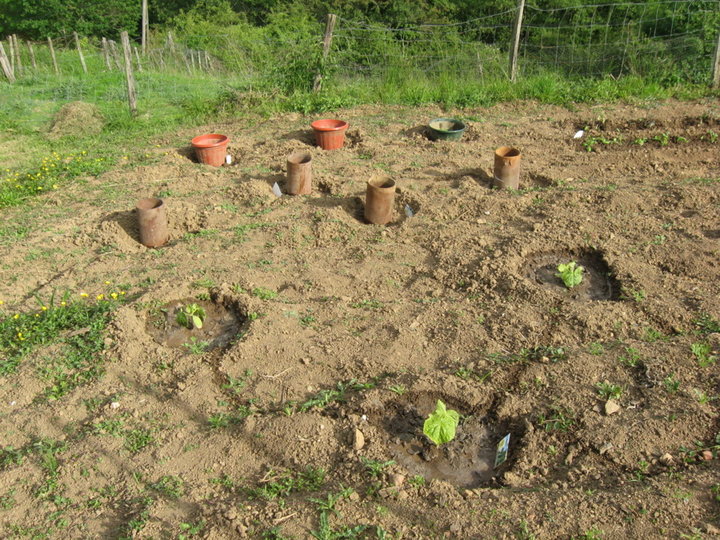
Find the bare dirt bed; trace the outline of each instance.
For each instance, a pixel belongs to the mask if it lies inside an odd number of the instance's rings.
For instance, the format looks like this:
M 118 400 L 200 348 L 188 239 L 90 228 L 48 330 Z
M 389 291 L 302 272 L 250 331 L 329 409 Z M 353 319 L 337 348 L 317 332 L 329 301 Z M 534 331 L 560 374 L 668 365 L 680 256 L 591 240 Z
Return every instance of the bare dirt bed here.
M 587 107 L 572 110 L 529 103 L 455 112 L 428 108 L 363 107 L 334 113 L 351 124 L 345 148 L 327 153 L 314 147 L 308 118 L 295 115 L 206 127 L 230 135 L 233 165 L 216 169 L 194 163 L 185 142 L 195 133 L 179 133 L 148 144 L 148 154 L 104 176 L 64 188 L 25 207 L 3 211 L 5 223 L 30 225 L 28 237 L 3 249 L 0 293 L 8 312 L 34 309 L 32 294 L 47 299 L 53 290 L 97 295 L 118 284 L 129 284 L 128 301 L 116 311 L 105 347 L 106 375 L 55 401 L 39 400 L 44 385 L 30 359 L 0 381 L 0 446 L 20 448 L 44 437 L 66 442 L 55 477 L 61 502 L 37 496 L 48 465 L 33 457 L 0 470 L 0 495 L 11 493 L 15 503 L 0 509 L 6 537 L 46 533 L 52 538 L 176 537 L 229 538 L 512 538 L 699 538 L 719 533 L 720 426 L 717 322 L 720 310 L 720 107 L 711 101 Z M 204 335 L 185 346 L 170 337 L 173 320 L 162 311 L 192 298 L 217 311 L 218 336 Z M 172 241 L 154 251 L 140 246 L 133 208 L 139 197 L 162 195 L 168 207 Z M 379 172 L 397 180 L 396 219 L 387 227 L 367 225 L 362 218 L 365 182 Z M 303 149 L 313 154 L 313 194 L 275 198 L 272 184 L 283 186 L 286 155 Z M 439 398 L 463 416 L 456 440 L 436 449 L 422 436 L 422 423 Z M 522 151 L 521 192 L 491 189 L 493 150 L 505 144 Z M 428 119 L 459 114 L 471 125 L 461 142 L 430 142 L 422 133 Z M 585 284 L 568 292 L 552 269 L 573 259 L 587 268 Z M 508 432 L 511 436 L 507 463 L 494 468 L 495 446 Z M 710 345 L 706 363 L 691 351 L 692 344 Z M 601 396 L 601 384 L 620 386 L 619 397 Z M 193 346 L 204 340 L 218 345 L 205 353 Z

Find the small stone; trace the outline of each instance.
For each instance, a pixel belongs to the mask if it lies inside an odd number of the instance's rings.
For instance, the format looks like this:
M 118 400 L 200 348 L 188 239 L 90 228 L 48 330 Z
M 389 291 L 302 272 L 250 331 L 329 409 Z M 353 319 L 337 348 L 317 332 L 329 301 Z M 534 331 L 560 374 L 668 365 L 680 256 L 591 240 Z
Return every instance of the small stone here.
M 308 358 L 302 358 L 301 361 L 301 363 L 305 365 L 309 365 L 310 363 L 310 359 Z
M 238 515 L 236 510 L 234 509 L 230 509 L 225 513 L 224 517 L 230 521 L 233 521 L 237 519 Z
M 391 474 L 390 477 L 390 481 L 393 486 L 398 488 L 402 486 L 406 479 L 406 476 L 402 474 Z
M 714 457 L 712 451 L 708 450 L 704 450 L 701 455 L 704 460 L 708 461 L 713 459 Z
M 606 453 L 613 448 L 613 444 L 609 442 L 605 442 L 599 449 L 600 456 Z
M 673 459 L 672 455 L 668 453 L 664 453 L 659 459 L 660 463 L 664 465 L 668 466 L 672 465 L 674 460 Z
M 608 400 L 605 404 L 605 414 L 609 416 L 621 410 L 620 406 L 616 401 L 612 400 Z
M 120 407 L 120 403 L 118 402 L 111 402 L 110 404 L 110 408 L 112 409 L 116 409 Z
M 354 502 L 358 502 L 360 499 L 360 495 L 356 492 L 353 491 L 348 497 L 350 501 Z
M 361 450 L 365 444 L 365 438 L 363 434 L 359 429 L 355 429 L 353 439 L 353 449 L 357 451 Z

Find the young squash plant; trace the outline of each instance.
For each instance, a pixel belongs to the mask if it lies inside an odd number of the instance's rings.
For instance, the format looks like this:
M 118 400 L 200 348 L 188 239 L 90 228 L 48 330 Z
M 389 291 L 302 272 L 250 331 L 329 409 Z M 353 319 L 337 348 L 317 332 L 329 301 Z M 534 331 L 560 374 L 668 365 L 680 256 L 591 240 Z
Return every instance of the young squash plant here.
M 194 303 L 186 306 L 179 311 L 176 316 L 177 323 L 191 330 L 195 328 L 200 329 L 202 328 L 206 315 L 204 308 Z
M 456 432 L 456 428 L 459 422 L 459 412 L 452 410 L 448 410 L 442 401 L 438 399 L 435 411 L 428 416 L 424 423 L 423 432 L 434 444 L 439 445 L 446 443 L 454 439 Z
M 565 286 L 570 289 L 578 285 L 582 282 L 583 278 L 584 267 L 577 265 L 576 262 L 572 261 L 566 264 L 559 264 L 557 268 L 558 272 L 554 276 L 561 278 Z

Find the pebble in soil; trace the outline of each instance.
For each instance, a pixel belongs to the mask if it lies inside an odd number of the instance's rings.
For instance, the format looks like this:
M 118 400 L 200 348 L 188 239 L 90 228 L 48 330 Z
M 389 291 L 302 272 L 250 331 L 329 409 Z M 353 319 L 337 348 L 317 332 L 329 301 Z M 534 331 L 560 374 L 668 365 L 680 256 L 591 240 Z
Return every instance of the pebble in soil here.
M 156 342 L 175 348 L 182 348 L 194 343 L 202 344 L 205 351 L 228 346 L 237 337 L 244 320 L 237 310 L 208 300 L 198 300 L 191 297 L 170 302 L 158 309 L 150 312 L 147 319 L 146 329 Z M 196 304 L 204 309 L 206 314 L 202 327 L 190 329 L 177 322 L 177 314 L 187 305 Z
M 458 426 L 455 439 L 438 447 L 428 440 L 423 433 L 424 420 L 435 408 L 438 397 L 427 394 L 419 394 L 406 400 L 387 405 L 393 412 L 384 426 L 391 436 L 391 440 L 388 446 L 395 461 L 407 470 L 410 475 L 421 475 L 428 481 L 435 479 L 442 480 L 464 489 L 472 489 L 480 486 L 492 484 L 497 476 L 504 472 L 505 466 L 494 467 L 497 443 L 508 433 L 489 424 L 486 418 L 474 415 L 468 418 Z M 465 411 L 454 402 L 444 400 L 448 408 L 457 410 L 462 416 Z
M 599 251 L 591 250 L 579 253 L 563 252 L 541 254 L 531 258 L 528 263 L 526 275 L 530 279 L 545 288 L 579 301 L 620 300 L 620 283 L 613 277 L 613 273 L 602 255 Z M 584 268 L 582 282 L 570 289 L 565 286 L 561 278 L 557 276 L 559 264 L 565 264 L 573 261 Z

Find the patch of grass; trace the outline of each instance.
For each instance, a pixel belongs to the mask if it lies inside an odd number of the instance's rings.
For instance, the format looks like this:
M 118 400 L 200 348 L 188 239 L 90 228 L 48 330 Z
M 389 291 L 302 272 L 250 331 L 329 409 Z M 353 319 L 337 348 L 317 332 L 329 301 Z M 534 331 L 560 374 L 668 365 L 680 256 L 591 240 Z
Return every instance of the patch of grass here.
M 0 172 L 0 208 L 19 205 L 29 198 L 58 189 L 61 184 L 81 176 L 97 176 L 113 167 L 116 159 L 106 155 L 96 157 L 90 156 L 83 150 L 78 153 L 62 154 L 55 152 L 44 158 L 33 168 L 25 172 L 13 171 L 5 169 L 4 174 Z
M 321 468 L 308 467 L 305 471 L 283 471 L 271 469 L 259 482 L 261 486 L 254 488 L 250 488 L 246 490 L 248 496 L 252 499 L 263 499 L 269 501 L 284 498 L 294 492 L 305 492 L 316 491 L 324 484 L 326 472 Z
M 376 478 L 380 476 L 384 469 L 396 463 L 394 460 L 384 461 L 373 460 L 365 457 L 361 455 L 360 460 L 361 462 L 371 477 Z
M 381 301 L 370 299 L 368 300 L 364 300 L 349 304 L 353 308 L 367 310 L 377 310 L 381 309 L 385 306 Z
M 699 333 L 705 335 L 712 333 L 720 332 L 720 322 L 707 313 L 701 313 L 694 321 L 694 323 L 698 329 Z
M 200 355 L 207 351 L 210 345 L 210 342 L 198 340 L 195 336 L 191 337 L 189 342 L 183 343 L 183 347 L 191 354 L 196 355 Z
M 323 390 L 308 400 L 301 404 L 299 410 L 305 412 L 314 408 L 323 408 L 332 403 L 344 401 L 346 392 L 349 391 L 357 391 L 370 389 L 376 387 L 376 382 L 361 383 L 354 379 L 349 380 L 351 381 L 337 383 L 335 389 L 327 389 Z
M 155 482 L 150 484 L 150 488 L 170 499 L 179 499 L 183 494 L 185 489 L 184 482 L 180 477 L 172 475 L 164 475 Z
M 103 374 L 104 359 L 101 353 L 105 350 L 104 335 L 112 312 L 118 307 L 124 294 L 114 292 L 109 295 L 99 294 L 96 301 L 70 300 L 68 293 L 58 302 L 54 296 L 37 311 L 8 315 L 0 321 L 0 376 L 14 373 L 25 357 L 37 350 L 58 344 L 63 353 L 41 358 L 37 361 L 37 368 L 41 377 L 51 383 L 41 395 L 47 400 L 57 400 L 81 385 L 96 379 Z
M 604 399 L 619 399 L 622 395 L 624 391 L 622 387 L 618 385 L 609 383 L 607 380 L 603 382 L 598 382 L 595 386 L 597 390 L 600 397 Z
M 542 426 L 545 431 L 556 431 L 567 432 L 575 423 L 574 412 L 569 408 L 557 406 L 552 406 L 547 414 L 541 414 L 538 418 L 538 423 Z
M 257 287 L 252 290 L 252 294 L 262 300 L 272 300 L 278 297 L 278 293 L 275 291 L 267 288 Z
M 701 367 L 708 367 L 714 364 L 717 360 L 717 356 L 712 354 L 712 348 L 709 344 L 705 343 L 692 343 L 691 346 L 691 350 L 696 359 L 698 363 Z

